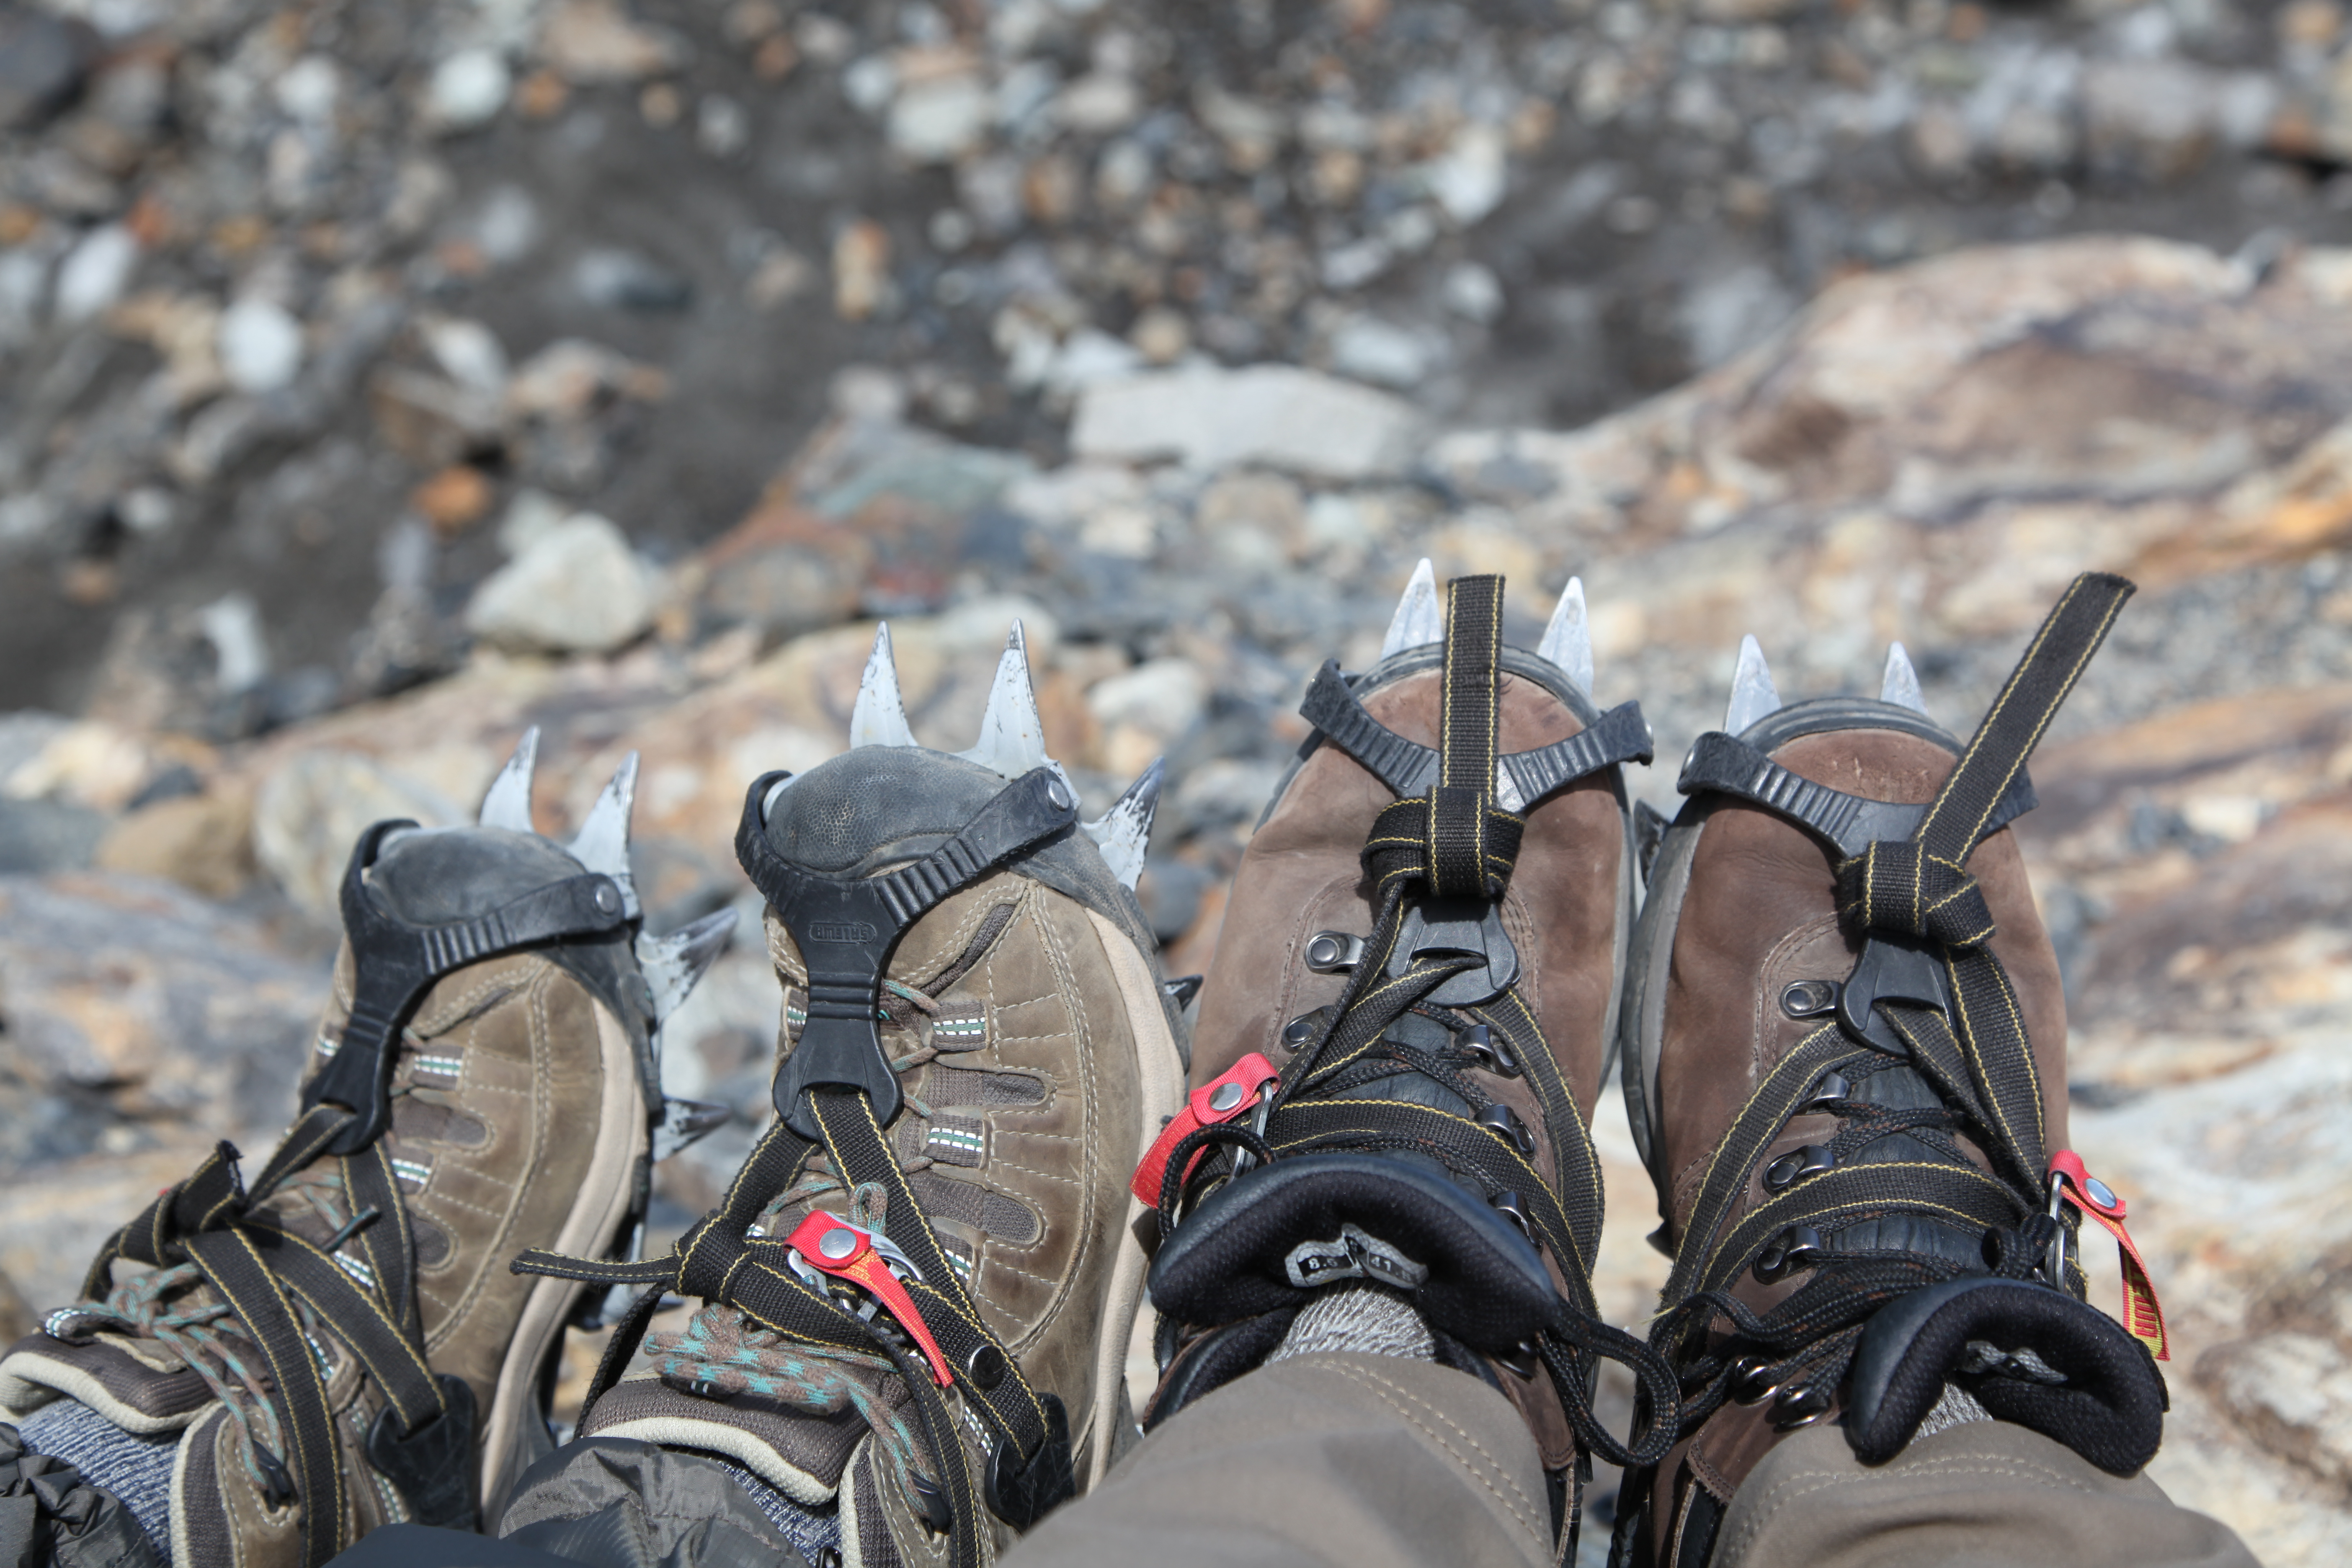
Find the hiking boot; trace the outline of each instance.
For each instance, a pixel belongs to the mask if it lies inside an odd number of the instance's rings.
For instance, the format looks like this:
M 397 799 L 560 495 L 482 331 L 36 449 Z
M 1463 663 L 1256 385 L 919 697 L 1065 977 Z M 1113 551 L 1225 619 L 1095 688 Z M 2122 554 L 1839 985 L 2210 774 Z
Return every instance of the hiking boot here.
M 468 1529 L 522 1465 L 551 1447 L 546 1419 L 553 1362 L 581 1286 L 510 1275 L 508 1261 L 528 1240 L 549 1239 L 598 1256 L 629 1241 L 646 1204 L 649 1156 L 711 1124 L 710 1109 L 663 1104 L 655 1050 L 659 1026 L 723 944 L 732 916 L 724 912 L 665 940 L 643 936 L 626 856 L 633 755 L 568 846 L 537 836 L 529 818 L 534 731 L 492 785 L 477 826 L 439 830 L 381 822 L 361 837 L 341 888 L 345 937 L 292 1131 L 248 1185 L 228 1143 L 106 1243 L 89 1270 L 82 1301 L 57 1311 L 0 1359 L 0 1408 L 35 1450 L 62 1458 L 129 1502 L 158 1554 L 183 1564 L 316 1565 L 379 1524 L 404 1521 Z
M 2071 1240 L 2080 1206 L 2121 1233 L 2122 1206 L 2065 1152 L 2065 1016 L 2059 968 L 2008 824 L 2034 803 L 2025 760 L 2130 590 L 2120 579 L 2085 576 L 2056 608 L 1968 748 L 1928 718 L 1902 646 L 1891 650 L 1881 696 L 1780 703 L 1754 638 L 1743 644 L 1725 730 L 1701 737 L 1683 768 L 1686 803 L 1659 842 L 1625 984 L 1622 1080 L 1632 1124 L 1658 1194 L 1662 1246 L 1675 1260 L 1652 1341 L 1675 1365 L 1683 1403 L 1682 1440 L 1653 1472 L 1629 1476 L 1619 1508 L 1619 1559 L 1700 1568 L 1732 1495 L 1769 1449 L 1792 1429 L 1836 1420 L 1864 1463 L 1888 1459 L 1919 1433 L 1989 1415 L 2036 1427 L 2119 1475 L 2146 1462 L 2160 1432 L 2162 1329 L 2146 1293 L 2147 1347 L 2088 1306 Z
M 1529 1421 L 1561 1510 L 1580 1453 L 1654 1458 L 1668 1435 L 1653 1427 L 1628 1449 L 1599 1428 L 1588 1404 L 1598 1356 L 1631 1363 L 1670 1426 L 1672 1395 L 1661 1364 L 1636 1342 L 1598 1322 L 1589 1278 L 1602 1212 L 1600 1167 L 1586 1129 L 1613 1037 L 1616 978 L 1633 923 L 1633 841 L 1620 767 L 1651 752 L 1637 703 L 1597 710 L 1580 584 L 1570 583 L 1535 654 L 1501 645 L 1502 580 L 1456 579 L 1444 610 L 1426 561 L 1408 586 L 1377 664 L 1353 679 L 1325 664 L 1301 710 L 1315 728 L 1255 833 L 1238 870 L 1195 1027 L 1192 1101 L 1137 1178 L 1167 1232 L 1151 1273 L 1163 1378 L 1145 1420 L 1153 1425 L 1270 1357 L 1303 1322 L 1312 1331 L 1331 1314 L 1425 1324 L 1404 1337 L 1504 1393 Z M 1333 1286 L 1380 1291 L 1339 1310 Z
M 886 628 L 878 635 L 851 721 L 853 749 L 798 776 L 771 773 L 751 786 L 736 847 L 767 901 L 766 937 L 784 994 L 772 1122 L 716 1209 L 657 1264 L 612 1270 L 536 1254 L 523 1267 L 648 1288 L 616 1335 L 580 1423 L 590 1447 L 624 1454 L 626 1439 L 717 1458 L 749 1476 L 784 1531 L 814 1560 L 833 1549 L 851 1566 L 983 1563 L 1052 1507 L 1100 1475 L 1131 1421 L 1122 1386 L 1124 1355 L 1146 1268 L 1124 1180 L 1183 1092 L 1173 1009 L 1160 985 L 1153 941 L 1133 893 L 1159 786 L 1157 764 L 1097 823 L 1080 823 L 1074 791 L 1046 752 L 1018 626 L 998 668 L 978 747 L 957 755 L 919 747 L 906 722 Z M 644 1335 L 665 1289 L 704 1303 L 680 1332 Z M 622 1379 L 641 1337 L 649 1364 Z

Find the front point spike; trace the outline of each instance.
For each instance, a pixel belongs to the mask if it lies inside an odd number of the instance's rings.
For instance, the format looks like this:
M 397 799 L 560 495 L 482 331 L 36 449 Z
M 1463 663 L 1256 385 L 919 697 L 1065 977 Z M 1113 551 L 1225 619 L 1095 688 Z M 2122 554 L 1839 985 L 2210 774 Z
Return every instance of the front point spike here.
M 993 680 L 978 740 L 973 748 L 958 755 L 991 769 L 1007 779 L 1016 779 L 1038 767 L 1051 764 L 1045 744 L 1041 717 L 1028 666 L 1024 628 L 1017 619 L 1013 624 Z
M 1147 858 L 1148 840 L 1164 776 L 1164 758 L 1156 758 L 1101 818 L 1081 824 L 1082 830 L 1096 843 L 1107 865 L 1126 888 L 1135 889 Z
M 568 847 L 568 853 L 585 868 L 609 876 L 621 890 L 625 915 L 634 920 L 642 913 L 631 874 L 629 857 L 629 829 L 639 757 L 634 750 L 625 756 Z
M 1580 577 L 1570 577 L 1561 595 L 1538 648 L 1538 655 L 1562 670 L 1586 697 L 1592 697 L 1595 676 L 1595 664 L 1584 590 Z
M 1442 643 L 1444 637 L 1444 611 L 1437 592 L 1432 562 L 1424 557 L 1418 563 L 1402 596 L 1380 653 L 1382 658 L 1416 647 Z
M 918 744 L 906 717 L 887 622 L 878 624 L 870 657 L 865 668 L 850 721 L 849 742 L 852 749 L 872 746 L 913 747 Z
M 1779 710 L 1782 706 L 1760 646 L 1753 634 L 1742 637 L 1724 730 L 1736 736 L 1759 721 Z
M 1900 640 L 1891 643 L 1886 659 L 1880 697 L 1882 701 L 1906 708 L 1926 716 L 1927 711 L 1917 675 Z
M 478 825 L 528 834 L 535 832 L 530 806 L 536 754 L 541 735 L 540 728 L 534 725 L 525 731 L 510 758 L 491 783 L 484 797 L 478 816 Z

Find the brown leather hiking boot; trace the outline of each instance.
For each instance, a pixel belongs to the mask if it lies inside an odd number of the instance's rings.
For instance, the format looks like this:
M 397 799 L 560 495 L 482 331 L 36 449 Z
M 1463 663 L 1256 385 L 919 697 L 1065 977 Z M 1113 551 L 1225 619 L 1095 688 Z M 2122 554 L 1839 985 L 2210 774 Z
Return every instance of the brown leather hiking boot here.
M 1164 1377 L 1146 1419 L 1155 1424 L 1266 1359 L 1328 1286 L 1373 1284 L 1403 1299 L 1428 1326 L 1433 1355 L 1500 1389 L 1530 1422 L 1562 1514 L 1581 1452 L 1639 1459 L 1664 1449 L 1656 1424 L 1630 1454 L 1591 1419 L 1589 1384 L 1601 1354 L 1630 1362 L 1647 1377 L 1654 1414 L 1671 1423 L 1672 1393 L 1654 1357 L 1596 1320 L 1589 1274 L 1602 1210 L 1599 1167 L 1586 1130 L 1612 1038 L 1615 980 L 1632 926 L 1633 846 L 1620 767 L 1651 750 L 1637 704 L 1596 710 L 1580 585 L 1571 582 L 1536 654 L 1501 646 L 1501 579 L 1457 579 L 1444 612 L 1426 561 L 1407 589 L 1378 665 L 1352 680 L 1327 663 L 1301 709 L 1317 728 L 1255 834 L 1237 874 L 1195 1030 L 1192 1103 L 1138 1178 L 1167 1231 L 1151 1276 Z
M 552 1447 L 545 1422 L 551 1361 L 581 1287 L 512 1276 L 508 1260 L 529 1243 L 550 1239 L 598 1255 L 629 1242 L 656 1144 L 681 1146 L 704 1108 L 665 1107 L 657 1089 L 656 1029 L 722 945 L 732 917 L 722 914 L 667 940 L 642 937 L 626 855 L 633 757 L 568 847 L 534 833 L 529 809 L 534 732 L 493 785 L 478 827 L 425 831 L 405 823 L 377 824 L 355 847 L 341 893 L 346 935 L 295 1127 L 248 1187 L 227 1144 L 104 1246 L 77 1305 L 58 1310 L 0 1361 L 0 1406 L 34 1448 L 73 1460 L 90 1482 L 125 1495 L 160 1559 L 255 1568 L 319 1564 L 379 1524 L 407 1521 L 468 1529 L 529 1459 Z
M 1687 803 L 1658 845 L 1628 974 L 1622 1023 L 1629 1117 L 1658 1191 L 1663 1241 L 1675 1261 L 1654 1342 L 1676 1365 L 1684 1405 L 1682 1439 L 1653 1473 L 1629 1476 L 1621 1501 L 1616 1560 L 1701 1568 L 1730 1499 L 1764 1454 L 1790 1430 L 1834 1419 L 1866 1463 L 1889 1458 L 1921 1430 L 1990 1415 L 2036 1427 L 2120 1475 L 2154 1452 L 2164 1395 L 2147 1352 L 2111 1321 L 2081 1304 L 2083 1276 L 2066 1249 L 2074 1211 L 2052 1194 L 2051 1172 L 2065 1165 L 2065 1017 L 2059 970 L 2007 823 L 2033 804 L 2024 761 L 2130 590 L 2119 579 L 2085 577 L 2053 614 L 1975 740 L 1965 749 L 1926 715 L 1907 658 L 1895 647 L 1880 700 L 1830 699 L 1781 707 L 1753 637 L 1744 644 L 1726 731 L 1701 737 L 1683 769 Z M 2095 1212 L 2112 1194 L 2074 1184 L 2071 1195 Z
M 886 631 L 879 635 L 852 721 L 853 750 L 800 775 L 768 774 L 750 789 L 737 852 L 767 900 L 766 934 L 784 994 L 773 1121 L 717 1209 L 659 1262 L 617 1270 L 534 1254 L 530 1268 L 650 1287 L 616 1337 L 582 1418 L 583 1444 L 550 1466 L 578 1465 L 510 1521 L 518 1540 L 541 1545 L 589 1526 L 547 1511 L 598 1496 L 601 1454 L 646 1459 L 644 1444 L 714 1458 L 753 1477 L 778 1528 L 814 1562 L 832 1550 L 852 1568 L 985 1563 L 1045 1511 L 1099 1477 L 1131 1425 L 1122 1363 L 1146 1269 L 1127 1173 L 1181 1098 L 1182 1068 L 1148 927 L 1133 895 L 1160 779 L 1156 765 L 1097 823 L 1078 821 L 1074 793 L 1046 754 L 1017 626 L 973 751 L 955 756 L 918 746 L 904 719 Z M 665 1289 L 704 1302 L 684 1331 L 645 1339 L 647 1366 L 621 1377 Z

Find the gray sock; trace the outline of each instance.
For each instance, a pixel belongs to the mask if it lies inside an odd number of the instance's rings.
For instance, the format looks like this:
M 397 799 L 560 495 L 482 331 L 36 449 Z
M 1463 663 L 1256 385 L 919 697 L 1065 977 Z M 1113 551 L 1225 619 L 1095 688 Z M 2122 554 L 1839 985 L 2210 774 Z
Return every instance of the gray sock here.
M 170 1502 L 172 1473 L 181 1433 L 175 1431 L 147 1437 L 122 1430 L 89 1407 L 70 1399 L 59 1399 L 37 1409 L 16 1425 L 26 1447 L 74 1465 L 87 1483 L 112 1493 L 124 1504 L 163 1563 L 171 1561 Z
M 750 1497 L 756 1507 L 793 1545 L 809 1564 L 818 1563 L 822 1552 L 839 1550 L 841 1531 L 837 1503 L 814 1508 L 794 1500 L 753 1472 L 720 1456 L 709 1455 Z
M 1266 1365 L 1294 1356 L 1329 1352 L 1377 1354 L 1422 1361 L 1434 1360 L 1434 1343 L 1428 1327 L 1405 1299 L 1390 1290 L 1375 1286 L 1329 1286 L 1297 1317 L 1280 1345 L 1266 1358 Z
M 1947 1383 L 1937 1402 L 1922 1419 L 1912 1438 L 1916 1441 L 1953 1427 L 1978 1422 L 1989 1422 L 1995 1419 L 1975 1398 L 1959 1386 Z

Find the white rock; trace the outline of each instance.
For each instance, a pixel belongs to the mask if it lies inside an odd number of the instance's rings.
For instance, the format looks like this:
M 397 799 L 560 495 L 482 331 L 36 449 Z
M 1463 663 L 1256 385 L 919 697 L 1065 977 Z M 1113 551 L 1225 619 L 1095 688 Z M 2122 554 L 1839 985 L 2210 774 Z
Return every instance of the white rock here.
M 843 92 L 854 107 L 868 114 L 877 114 L 889 105 L 898 89 L 898 72 L 888 58 L 878 54 L 862 58 L 850 65 L 843 72 L 840 79 Z
M 1496 126 L 1475 122 L 1463 126 L 1443 155 L 1422 166 L 1421 174 L 1427 191 L 1457 226 L 1469 226 L 1494 211 L 1502 200 L 1506 190 L 1507 146 L 1503 132 Z
M 237 390 L 258 396 L 289 385 L 300 370 L 304 351 L 301 325 L 283 308 L 266 299 L 249 296 L 230 305 L 220 316 L 215 349 L 225 377 Z
M 521 555 L 541 535 L 572 517 L 573 510 L 560 500 L 536 488 L 524 487 L 514 495 L 501 517 L 496 537 L 499 548 L 509 559 Z
M 1133 79 L 1124 74 L 1097 71 L 1079 79 L 1062 91 L 1054 101 L 1053 111 L 1055 121 L 1067 130 L 1088 135 L 1102 135 L 1123 128 L 1136 120 L 1141 107 L 1141 95 Z
M 445 374 L 460 384 L 498 396 L 504 394 L 510 368 L 503 346 L 493 331 L 479 321 L 468 319 L 434 316 L 424 319 L 418 326 L 429 353 Z
M 1429 374 L 1437 357 L 1431 343 L 1419 332 L 1370 316 L 1357 316 L 1341 324 L 1331 336 L 1331 369 L 1353 379 L 1402 388 L 1414 387 Z
M 501 53 L 488 48 L 467 48 L 439 62 L 427 83 L 423 108 L 427 122 L 437 129 L 457 132 L 477 128 L 493 120 L 505 107 L 511 92 L 511 73 Z
M 291 119 L 311 125 L 323 124 L 332 118 L 340 97 L 341 75 L 333 60 L 322 55 L 309 55 L 298 60 L 278 75 L 272 86 L 272 93 L 279 108 Z
M 1125 378 L 1144 367 L 1143 355 L 1132 344 L 1093 327 L 1080 328 L 1063 342 L 1045 373 L 1045 383 L 1050 390 L 1071 395 L 1091 385 Z
M 1234 371 L 1202 364 L 1099 384 L 1081 392 L 1070 440 L 1078 457 L 1140 462 L 1174 458 L 1202 469 L 1251 463 L 1346 480 L 1400 471 L 1408 458 L 1417 422 L 1411 407 L 1394 397 L 1339 379 L 1289 366 L 1262 365 Z
M 479 585 L 467 609 L 467 625 L 478 637 L 500 645 L 562 653 L 611 651 L 633 640 L 652 623 L 655 593 L 647 573 L 615 524 L 594 513 L 579 513 L 536 532 L 515 558 Z
M 55 287 L 55 310 L 60 321 L 80 321 L 106 310 L 121 298 L 140 258 L 138 243 L 127 228 L 120 225 L 107 225 L 89 231 L 74 247 L 59 268 Z
M 917 164 L 951 163 L 976 145 L 988 124 L 992 107 L 990 94 L 975 75 L 961 73 L 913 84 L 890 101 L 887 133 L 892 148 Z
M 1201 669 L 1189 659 L 1160 657 L 1102 680 L 1088 690 L 1086 700 L 1095 718 L 1105 726 L 1131 725 L 1158 736 L 1172 738 L 1187 731 L 1202 714 L 1209 696 L 1209 682 Z
M 197 611 L 197 625 L 215 653 L 215 681 L 221 692 L 232 695 L 250 689 L 267 677 L 270 662 L 257 605 L 248 595 L 233 591 Z
M 1501 283 L 1494 272 L 1480 263 L 1465 261 L 1450 268 L 1444 279 L 1442 296 L 1446 309 L 1466 320 L 1482 324 L 1491 323 L 1500 313 L 1505 302 Z

